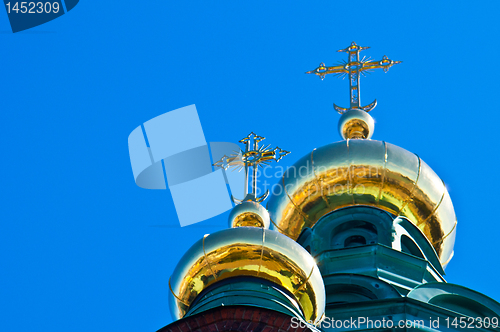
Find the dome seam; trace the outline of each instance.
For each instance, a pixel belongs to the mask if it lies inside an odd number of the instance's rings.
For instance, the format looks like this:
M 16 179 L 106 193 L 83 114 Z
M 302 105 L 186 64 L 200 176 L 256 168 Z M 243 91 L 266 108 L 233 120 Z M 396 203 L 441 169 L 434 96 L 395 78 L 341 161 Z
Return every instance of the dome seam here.
M 309 220 L 308 216 L 299 209 L 295 203 L 294 203 L 289 194 L 287 191 L 286 186 L 284 181 L 284 177 L 282 177 L 282 180 L 284 191 L 297 212 L 300 212 L 298 213 L 309 222 L 311 223 L 311 220 Z
M 259 261 L 259 267 L 258 269 L 257 276 L 259 276 L 261 270 L 263 255 L 264 251 L 265 237 L 265 230 L 266 229 L 262 228 L 262 240 L 261 249 L 261 253 Z
M 311 163 L 314 176 L 315 180 L 318 190 L 320 190 L 320 193 L 328 208 L 331 209 L 331 207 L 328 201 L 323 192 L 323 188 L 320 186 L 319 181 L 319 180 L 315 171 L 313 155 L 314 150 L 316 150 L 317 149 L 313 149 L 311 152 Z
M 379 205 L 380 200 L 384 185 L 385 177 L 387 166 L 387 145 L 385 141 L 383 141 L 384 147 L 385 147 L 384 160 L 384 166 L 382 174 L 381 184 L 379 192 L 376 203 L 378 207 Z
M 311 271 L 306 279 L 298 289 L 293 292 L 293 296 L 294 295 L 298 292 L 305 286 L 312 275 L 314 271 L 314 267 L 316 266 L 313 266 L 311 270 Z
M 454 231 L 456 227 L 458 222 L 456 221 L 458 220 L 456 220 L 452 228 L 443 238 L 436 241 L 432 243 L 433 246 L 438 243 L 441 242 L 442 242 Z
M 421 159 L 417 154 L 413 154 L 418 158 L 418 171 L 417 176 L 414 183 L 413 187 L 408 198 L 403 204 L 399 211 L 398 215 L 400 216 L 402 213 L 402 212 L 409 202 L 413 200 L 414 193 L 418 183 L 421 172 Z
M 213 270 L 210 262 L 207 256 L 205 249 L 205 239 L 210 235 L 208 234 L 203 237 L 202 246 L 203 251 L 205 260 L 206 261 L 209 268 L 215 280 L 217 280 L 217 276 L 215 274 Z
M 417 227 L 422 224 L 427 222 L 436 212 L 440 206 L 443 200 L 446 193 L 446 188 L 443 180 L 443 189 L 444 187 L 443 193 L 439 202 L 433 210 L 429 215 L 429 216 L 417 224 Z
M 171 276 L 169 279 L 168 285 L 169 283 L 169 288 L 172 294 L 176 299 L 182 303 L 187 306 L 190 306 L 186 303 L 175 294 L 171 286 Z
M 356 205 L 354 194 L 353 172 L 353 167 L 351 159 L 349 143 L 350 139 L 348 138 L 346 141 L 347 150 L 348 166 L 348 171 L 350 187 L 350 191 L 349 194 L 351 195 L 352 199 L 353 205 Z

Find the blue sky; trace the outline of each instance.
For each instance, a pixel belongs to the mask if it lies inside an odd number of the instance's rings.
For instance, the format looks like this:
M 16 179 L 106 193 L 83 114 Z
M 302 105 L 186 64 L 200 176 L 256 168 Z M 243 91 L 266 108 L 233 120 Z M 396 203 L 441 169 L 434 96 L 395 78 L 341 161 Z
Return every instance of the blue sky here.
M 321 61 L 330 66 L 346 57 L 335 51 L 355 41 L 360 45 L 373 47 L 363 53 L 379 60 L 384 55 L 402 62 L 386 74 L 379 70 L 361 81 L 362 104 L 367 104 L 377 97 L 379 105 L 371 114 L 377 122 L 373 139 L 388 141 L 418 154 L 446 181 L 459 220 L 455 256 L 446 270 L 448 281 L 474 289 L 500 301 L 498 242 L 496 187 L 500 182 L 496 173 L 499 112 L 497 98 L 499 68 L 493 64 L 499 50 L 498 1 L 441 1 L 329 2 L 199 1 L 113 2 L 83 1 L 69 13 L 49 23 L 22 33 L 11 34 L 6 13 L 0 10 L 1 88 L 0 136 L 2 161 L 0 250 L 1 254 L 0 292 L 1 326 L 6 331 L 154 331 L 171 322 L 168 306 L 168 278 L 184 252 L 201 236 L 226 227 L 228 213 L 196 225 L 180 229 L 169 191 L 142 190 L 134 184 L 127 148 L 127 137 L 134 128 L 159 114 L 196 103 L 207 141 L 236 141 L 253 131 L 267 137 L 268 142 L 293 152 L 282 161 L 286 167 L 313 148 L 339 140 L 336 115 L 331 103 L 348 106 L 348 82 L 328 76 L 324 81 L 303 72 L 316 68 Z M 204 199 L 193 193 L 193 201 Z

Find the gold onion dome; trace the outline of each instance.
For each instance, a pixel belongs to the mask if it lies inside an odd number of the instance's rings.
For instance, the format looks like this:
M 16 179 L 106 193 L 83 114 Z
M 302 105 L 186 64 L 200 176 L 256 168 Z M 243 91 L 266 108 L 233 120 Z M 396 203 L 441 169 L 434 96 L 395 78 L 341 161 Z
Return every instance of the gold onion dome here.
M 357 139 L 353 140 L 348 140 L 330 144 L 314 150 L 295 163 L 283 176 L 281 180 L 273 190 L 267 205 L 274 228 L 293 239 L 297 239 L 304 228 L 312 228 L 324 216 L 336 210 L 351 206 L 370 206 L 384 210 L 396 216 L 406 217 L 421 230 L 435 250 L 442 264 L 446 265 L 452 256 L 455 238 L 456 218 L 451 199 L 443 182 L 429 166 L 418 156 L 402 148 L 382 141 Z
M 233 166 L 245 170 L 245 181 L 244 198 L 240 200 L 233 198 L 237 204 L 230 213 L 229 224 L 231 228 L 207 235 L 192 246 L 185 254 L 175 269 L 169 283 L 171 292 L 170 303 L 173 319 L 179 319 L 195 310 L 195 300 L 203 297 L 202 293 L 213 285 L 229 278 L 246 277 L 254 277 L 273 283 L 292 300 L 292 305 L 302 313 L 304 319 L 317 323 L 324 314 L 326 299 L 324 284 L 319 270 L 312 256 L 299 244 L 283 234 L 269 229 L 270 219 L 268 211 L 259 203 L 267 197 L 268 191 L 261 196 L 257 196 L 257 175 L 256 168 L 259 164 L 279 160 L 290 152 L 277 147 L 271 150 L 266 146 L 258 147 L 264 137 L 251 133 L 239 142 L 245 144 L 245 150 L 230 156 L 224 156 L 213 165 L 226 169 Z M 248 190 L 250 168 L 253 168 L 251 191 Z
M 320 320 L 324 312 L 325 304 L 325 291 L 323 281 L 319 270 L 312 256 L 295 241 L 275 231 L 254 227 L 238 227 L 220 231 L 206 236 L 194 244 L 184 255 L 175 269 L 169 283 L 171 292 L 170 303 L 173 318 L 177 320 L 184 316 L 197 296 L 214 283 L 233 277 L 255 277 L 267 280 L 276 284 L 288 292 L 298 304 L 306 320 L 316 322 Z
M 293 239 L 297 240 L 303 229 L 313 227 L 324 216 L 339 209 L 351 206 L 370 206 L 384 210 L 396 216 L 405 217 L 420 229 L 436 252 L 442 265 L 446 265 L 453 255 L 456 225 L 455 212 L 448 192 L 443 182 L 426 163 L 413 153 L 394 145 L 381 141 L 370 140 L 374 129 L 374 119 L 367 113 L 377 106 L 377 100 L 363 107 L 360 100 L 360 76 L 375 69 L 383 69 L 385 73 L 394 65 L 402 62 L 392 60 L 385 56 L 380 60 L 374 61 L 360 57 L 359 53 L 370 47 L 362 47 L 353 42 L 350 46 L 337 52 L 347 53 L 348 59 L 337 65 L 326 66 L 323 62 L 315 69 L 305 73 L 317 75 L 322 79 L 329 74 L 342 77 L 348 76 L 350 96 L 350 108 L 345 108 L 334 104 L 334 109 L 342 115 L 339 121 L 339 133 L 346 141 L 330 144 L 313 151 L 305 156 L 286 172 L 274 190 L 267 206 L 274 228 Z

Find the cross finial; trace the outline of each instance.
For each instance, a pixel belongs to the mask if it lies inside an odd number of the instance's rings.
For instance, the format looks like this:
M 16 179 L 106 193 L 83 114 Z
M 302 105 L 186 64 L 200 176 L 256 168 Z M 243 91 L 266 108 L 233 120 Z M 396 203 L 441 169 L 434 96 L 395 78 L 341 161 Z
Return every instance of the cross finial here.
M 279 162 L 282 158 L 290 153 L 290 152 L 277 147 L 273 149 L 269 148 L 270 144 L 266 146 L 259 146 L 259 143 L 265 139 L 265 137 L 259 136 L 252 132 L 249 135 L 239 141 L 239 143 L 245 144 L 245 150 L 236 151 L 229 157 L 225 155 L 213 165 L 224 169 L 231 167 L 238 171 L 245 170 L 244 198 L 240 200 L 233 197 L 233 201 L 239 203 L 245 201 L 250 201 L 261 202 L 266 199 L 269 193 L 268 191 L 259 197 L 256 196 L 257 186 L 257 171 L 258 167 L 263 167 L 273 161 Z M 252 167 L 252 179 L 251 192 L 248 191 L 249 173 L 249 168 Z
M 308 74 L 314 74 L 318 76 L 322 79 L 328 74 L 332 74 L 344 78 L 347 74 L 349 78 L 350 98 L 350 108 L 344 108 L 334 104 L 335 110 L 341 114 L 343 114 L 350 110 L 360 110 L 368 112 L 374 108 L 377 104 L 376 100 L 365 106 L 361 106 L 360 99 L 360 79 L 359 74 L 366 76 L 366 73 L 374 69 L 381 68 L 386 72 L 394 65 L 402 62 L 390 60 L 387 56 L 383 56 L 382 60 L 376 61 L 370 61 L 370 58 L 363 57 L 360 61 L 359 52 L 370 47 L 360 47 L 353 41 L 350 46 L 344 49 L 338 50 L 338 52 L 343 52 L 348 53 L 348 61 L 343 60 L 339 65 L 328 67 L 322 62 L 316 69 L 306 72 Z

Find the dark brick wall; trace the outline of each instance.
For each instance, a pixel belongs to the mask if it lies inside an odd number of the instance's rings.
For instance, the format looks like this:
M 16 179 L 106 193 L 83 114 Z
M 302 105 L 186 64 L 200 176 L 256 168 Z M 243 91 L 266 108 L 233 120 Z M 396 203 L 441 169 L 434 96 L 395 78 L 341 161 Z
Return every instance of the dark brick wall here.
M 262 308 L 243 306 L 227 306 L 214 309 L 191 316 L 185 318 L 172 323 L 157 331 L 160 332 L 311 332 L 311 329 L 301 327 L 293 328 L 291 317 L 282 313 Z

